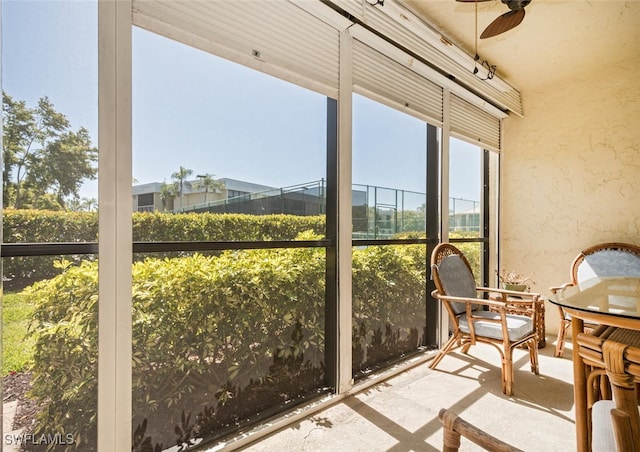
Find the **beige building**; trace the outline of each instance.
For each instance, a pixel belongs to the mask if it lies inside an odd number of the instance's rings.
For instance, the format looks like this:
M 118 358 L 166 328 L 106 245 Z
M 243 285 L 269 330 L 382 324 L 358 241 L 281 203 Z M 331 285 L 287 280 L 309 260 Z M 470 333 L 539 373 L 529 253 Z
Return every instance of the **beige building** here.
M 161 211 L 186 211 L 213 206 L 230 199 L 260 193 L 266 193 L 278 189 L 274 187 L 226 178 L 216 179 L 221 187 L 206 187 L 200 178 L 183 182 L 183 192 L 176 191 L 176 184 L 168 184 L 170 188 L 169 195 L 164 200 L 163 191 L 163 183 L 155 182 L 137 185 L 133 186 L 133 210 L 138 212 Z

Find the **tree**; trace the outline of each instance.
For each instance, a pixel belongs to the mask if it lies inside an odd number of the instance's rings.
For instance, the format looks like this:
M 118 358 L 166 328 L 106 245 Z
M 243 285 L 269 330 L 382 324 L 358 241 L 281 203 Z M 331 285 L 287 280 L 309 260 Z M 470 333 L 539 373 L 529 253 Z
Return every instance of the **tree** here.
M 32 208 L 65 209 L 73 199 L 79 198 L 79 190 L 84 179 L 95 179 L 97 171 L 94 165 L 97 161 L 97 149 L 91 145 L 91 140 L 87 129 L 81 127 L 77 132 L 72 131 L 70 123 L 65 115 L 55 110 L 54 106 L 46 96 L 39 99 L 37 108 L 29 109 L 24 101 L 17 101 L 3 91 L 3 164 L 3 205 L 18 208 Z
M 183 209 L 183 192 L 185 185 L 188 189 L 191 185 L 186 179 L 193 174 L 193 170 L 185 168 L 180 166 L 178 171 L 173 173 L 171 177 L 176 183 L 176 190 L 180 198 L 180 208 Z
M 64 132 L 57 140 L 47 144 L 40 154 L 40 158 L 34 161 L 25 181 L 36 190 L 34 194 L 36 204 L 40 194 L 48 192 L 54 194 L 61 205 L 65 206 L 65 199 L 77 197 L 84 178 L 94 179 L 97 170 L 91 165 L 97 158 L 97 150 L 91 147 L 90 137 L 86 129 L 80 128 L 78 132 Z
M 22 169 L 29 153 L 29 150 L 35 138 L 35 134 L 36 126 L 34 118 L 34 111 L 27 109 L 25 101 L 15 101 L 3 92 L 3 206 L 10 206 L 10 199 L 14 200 L 20 194 L 15 184 L 11 185 L 10 178 L 16 173 L 16 179 L 19 183 L 24 177 Z
M 98 202 L 96 198 L 88 198 L 85 197 L 81 198 L 74 198 L 69 201 L 67 205 L 67 209 L 71 211 L 80 212 L 94 212 L 98 210 Z
M 171 204 L 171 211 L 173 208 L 173 204 L 172 202 L 175 197 L 175 188 L 173 184 L 168 184 L 166 181 L 161 184 L 160 192 L 160 196 L 162 203 L 163 211 L 166 211 Z
M 205 173 L 204 175 L 198 175 L 201 179 L 201 185 L 205 188 L 204 203 L 208 202 L 207 201 L 207 194 L 210 189 L 220 189 L 224 188 L 224 184 L 222 181 L 214 179 L 214 174 Z

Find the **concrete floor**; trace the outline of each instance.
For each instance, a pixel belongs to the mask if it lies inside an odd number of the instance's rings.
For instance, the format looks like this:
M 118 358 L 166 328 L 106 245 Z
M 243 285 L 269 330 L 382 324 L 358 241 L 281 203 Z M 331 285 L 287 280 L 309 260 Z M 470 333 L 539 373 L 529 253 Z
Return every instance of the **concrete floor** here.
M 554 344 L 548 342 L 546 347 L 540 350 L 540 375 L 536 376 L 529 371 L 528 353 L 524 350 L 517 350 L 514 357 L 515 375 L 514 394 L 510 397 L 503 396 L 500 386 L 500 360 L 498 352 L 489 345 L 479 344 L 471 348 L 468 356 L 456 351 L 446 356 L 435 370 L 428 369 L 428 364 L 422 364 L 341 401 L 244 448 L 250 452 L 293 451 L 433 451 L 442 449 L 442 428 L 437 416 L 440 408 L 448 408 L 483 430 L 525 451 L 575 451 L 575 438 L 572 365 L 570 343 L 563 358 L 553 358 Z M 481 450 L 463 437 L 461 451 Z

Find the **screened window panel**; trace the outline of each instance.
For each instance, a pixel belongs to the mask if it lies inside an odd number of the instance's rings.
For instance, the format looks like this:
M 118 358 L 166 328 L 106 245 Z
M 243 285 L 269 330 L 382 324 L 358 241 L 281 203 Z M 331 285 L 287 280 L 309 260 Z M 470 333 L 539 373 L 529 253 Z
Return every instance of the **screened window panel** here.
M 224 1 L 202 2 L 133 0 L 133 23 L 150 31 L 245 65 L 333 98 L 338 98 L 339 31 L 291 3 L 282 1 Z
M 500 151 L 500 120 L 487 112 L 453 94 L 450 96 L 450 126 L 451 134 L 456 137 L 490 150 Z
M 396 109 L 400 110 L 436 125 L 442 125 L 443 117 L 442 109 L 443 101 L 443 91 L 441 87 L 381 53 L 357 40 L 354 40 L 353 53 L 353 77 L 354 91 Z

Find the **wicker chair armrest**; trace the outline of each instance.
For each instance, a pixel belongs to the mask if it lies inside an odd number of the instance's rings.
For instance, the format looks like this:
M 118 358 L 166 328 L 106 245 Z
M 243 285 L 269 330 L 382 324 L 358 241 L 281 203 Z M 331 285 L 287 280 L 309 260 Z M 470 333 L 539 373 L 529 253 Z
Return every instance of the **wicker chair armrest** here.
M 572 283 L 565 283 L 564 285 L 551 287 L 549 289 L 551 293 L 555 294 L 565 289 L 565 288 L 575 285 Z
M 514 296 L 524 298 L 528 298 L 532 300 L 536 300 L 540 298 L 540 294 L 533 292 L 525 292 L 509 290 L 496 288 L 482 287 L 477 287 L 477 290 L 486 293 L 503 294 L 507 296 Z
M 463 303 L 476 304 L 492 307 L 498 310 L 502 310 L 507 308 L 507 306 L 516 305 L 520 305 L 524 308 L 533 306 L 535 300 L 515 300 L 509 299 L 508 301 L 498 300 L 492 300 L 480 298 L 474 298 L 458 297 L 443 295 L 434 290 L 432 293 L 433 297 L 443 301 Z

